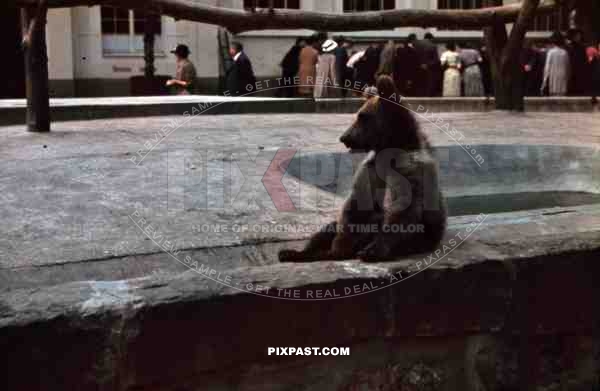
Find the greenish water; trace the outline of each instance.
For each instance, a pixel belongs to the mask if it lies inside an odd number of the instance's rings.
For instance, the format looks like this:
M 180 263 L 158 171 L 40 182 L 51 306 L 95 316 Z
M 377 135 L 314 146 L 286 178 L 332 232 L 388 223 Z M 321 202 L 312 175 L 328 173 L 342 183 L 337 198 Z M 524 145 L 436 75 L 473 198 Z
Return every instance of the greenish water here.
M 600 203 L 600 194 L 596 194 L 584 192 L 554 191 L 536 192 L 506 193 L 484 195 L 451 197 L 447 199 L 449 215 L 454 216 L 466 215 L 483 213 L 488 214 L 508 212 L 524 210 L 549 208 L 556 207 L 566 207 Z

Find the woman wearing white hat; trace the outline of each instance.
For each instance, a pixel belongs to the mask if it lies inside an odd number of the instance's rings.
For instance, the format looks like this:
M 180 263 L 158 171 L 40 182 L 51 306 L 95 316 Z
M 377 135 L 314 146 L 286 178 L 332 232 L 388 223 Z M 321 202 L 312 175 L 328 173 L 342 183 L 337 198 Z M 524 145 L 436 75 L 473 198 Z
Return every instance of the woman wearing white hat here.
M 336 73 L 336 58 L 334 52 L 338 45 L 335 41 L 328 39 L 322 45 L 316 68 L 316 73 L 314 93 L 314 98 L 326 98 L 337 97 L 341 95 L 340 93 L 339 84 Z

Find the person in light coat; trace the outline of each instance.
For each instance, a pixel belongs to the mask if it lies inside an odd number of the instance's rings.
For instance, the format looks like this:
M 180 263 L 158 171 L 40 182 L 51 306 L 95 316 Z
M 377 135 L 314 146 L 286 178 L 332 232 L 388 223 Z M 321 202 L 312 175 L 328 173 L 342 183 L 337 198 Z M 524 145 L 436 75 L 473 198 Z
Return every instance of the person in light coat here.
M 316 98 L 329 98 L 342 96 L 337 75 L 335 50 L 338 46 L 335 41 L 328 39 L 323 44 L 321 48 L 321 53 L 318 58 L 315 81 L 314 96 Z
M 564 96 L 567 94 L 570 74 L 570 65 L 569 54 L 563 47 L 563 41 L 561 33 L 555 33 L 552 37 L 551 46 L 546 55 L 546 60 L 544 70 L 543 82 L 541 89 L 542 95 L 545 95 L 546 89 L 549 96 Z

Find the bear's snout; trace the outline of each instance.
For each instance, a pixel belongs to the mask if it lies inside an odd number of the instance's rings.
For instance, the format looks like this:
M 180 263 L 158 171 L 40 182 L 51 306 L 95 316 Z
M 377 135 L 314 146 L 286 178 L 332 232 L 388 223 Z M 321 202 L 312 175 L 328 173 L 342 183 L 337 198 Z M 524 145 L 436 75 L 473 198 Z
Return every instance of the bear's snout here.
M 346 147 L 350 149 L 354 149 L 356 146 L 352 136 L 352 128 L 349 128 L 340 138 L 340 142 L 342 142 Z
M 349 147 L 350 137 L 347 135 L 345 134 L 340 137 L 340 142 L 341 142 L 348 147 Z

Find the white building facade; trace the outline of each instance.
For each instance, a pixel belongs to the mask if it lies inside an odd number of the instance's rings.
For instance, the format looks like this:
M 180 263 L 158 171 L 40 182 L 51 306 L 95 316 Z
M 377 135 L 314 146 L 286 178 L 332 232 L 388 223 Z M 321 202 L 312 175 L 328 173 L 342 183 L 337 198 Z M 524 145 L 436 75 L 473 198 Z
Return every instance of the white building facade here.
M 49 10 L 47 34 L 51 96 L 110 96 L 129 95 L 129 77 L 142 75 L 144 71 L 143 46 L 144 19 L 134 11 L 96 6 Z M 177 20 L 162 15 L 156 23 L 155 66 L 157 75 L 173 75 L 175 71 L 175 60 L 170 50 L 180 43 L 188 45 L 191 51 L 190 59 L 196 65 L 199 81 L 199 93 L 213 94 L 218 91 L 219 69 L 217 26 Z M 372 9 L 390 9 L 481 8 L 481 0 L 275 0 L 276 7 L 339 13 Z M 234 38 L 242 42 L 259 79 L 274 77 L 280 74 L 279 62 L 298 36 L 307 36 L 314 32 L 306 30 L 273 30 L 242 33 Z M 426 30 L 432 32 L 440 42 L 457 39 L 482 39 L 482 31 L 445 30 L 412 28 L 400 28 L 390 31 L 368 31 L 342 34 L 358 42 L 367 42 L 386 39 L 401 39 L 414 32 L 421 37 Z M 240 9 L 250 4 L 249 0 L 202 0 L 205 4 Z M 556 28 L 557 20 L 543 20 L 537 30 L 550 30 Z M 257 0 L 258 6 L 265 5 L 266 0 Z M 541 36 L 549 32 L 540 31 Z M 508 3 L 514 0 L 504 0 Z

